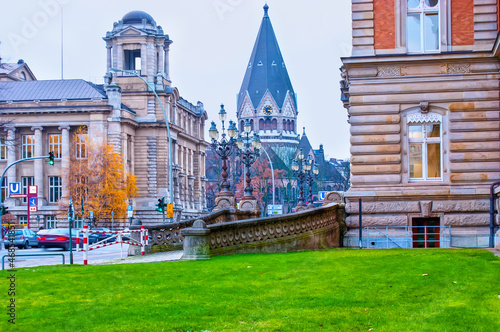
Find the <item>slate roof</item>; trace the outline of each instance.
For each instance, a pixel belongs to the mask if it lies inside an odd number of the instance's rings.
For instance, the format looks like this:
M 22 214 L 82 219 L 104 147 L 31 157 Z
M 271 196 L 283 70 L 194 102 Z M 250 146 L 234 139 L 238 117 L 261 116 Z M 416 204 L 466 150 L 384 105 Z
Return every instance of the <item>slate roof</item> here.
M 7 74 L 7 75 L 11 73 L 15 70 L 23 65 L 24 65 L 24 61 L 23 63 L 1 63 L 0 66 L 0 74 Z
M 309 151 L 313 150 L 309 140 L 308 139 L 305 132 L 305 128 L 303 128 L 303 134 L 300 140 L 298 147 L 300 150 L 301 148 L 303 152 L 306 156 L 311 152 Z
M 71 80 L 20 81 L 8 82 L 0 82 L 0 102 L 4 102 L 11 101 L 16 102 L 40 100 L 41 101 L 51 101 L 64 99 L 67 100 L 77 100 L 106 99 L 106 94 L 97 86 L 89 82 L 79 79 L 73 79 Z
M 246 92 L 248 92 L 254 108 L 257 108 L 267 90 L 271 93 L 277 104 L 281 109 L 283 105 L 287 92 L 290 92 L 296 110 L 297 108 L 296 96 L 291 83 L 280 49 L 268 14 L 268 5 L 264 5 L 264 15 L 247 69 L 243 81 L 238 97 L 238 109 L 240 109 Z

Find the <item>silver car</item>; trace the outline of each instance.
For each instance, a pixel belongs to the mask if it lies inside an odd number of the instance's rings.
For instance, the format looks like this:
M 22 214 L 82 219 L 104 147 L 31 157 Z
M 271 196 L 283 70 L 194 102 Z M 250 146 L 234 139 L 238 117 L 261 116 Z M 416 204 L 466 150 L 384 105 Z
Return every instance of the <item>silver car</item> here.
M 5 249 L 8 249 L 12 245 L 16 246 L 21 249 L 23 248 L 27 249 L 31 246 L 38 247 L 38 243 L 37 234 L 32 231 L 33 230 L 27 229 L 17 229 L 13 230 L 9 230 L 4 237 L 4 241 Z M 10 240 L 12 240 L 11 235 L 14 231 L 14 240 L 12 244 Z

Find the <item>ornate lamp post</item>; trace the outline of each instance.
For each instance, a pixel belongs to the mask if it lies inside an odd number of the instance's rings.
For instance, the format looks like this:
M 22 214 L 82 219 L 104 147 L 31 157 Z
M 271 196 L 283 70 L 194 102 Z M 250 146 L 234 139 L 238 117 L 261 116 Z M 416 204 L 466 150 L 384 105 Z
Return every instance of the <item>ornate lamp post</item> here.
M 309 155 L 306 159 L 301 148 L 296 159 L 292 160 L 292 170 L 297 177 L 300 187 L 300 192 L 299 201 L 296 208 L 296 211 L 306 208 L 305 199 L 304 201 L 303 184 L 304 182 L 308 183 L 310 188 L 310 195 L 312 201 L 312 185 L 315 177 L 319 172 L 317 165 L 312 165 L 312 161 Z
M 251 137 L 251 126 L 249 120 L 247 119 L 244 125 L 244 132 L 240 134 L 239 138 L 236 142 L 238 149 L 237 154 L 242 157 L 242 161 L 245 166 L 246 184 L 244 191 L 244 195 L 243 200 L 255 200 L 255 197 L 253 195 L 253 188 L 251 185 L 251 176 L 250 169 L 252 165 L 257 159 L 260 155 L 261 142 L 258 135 L 255 133 Z
M 313 200 L 312 187 L 316 178 L 319 173 L 319 169 L 316 163 L 314 163 L 311 170 L 307 173 L 306 182 L 308 184 L 309 188 L 309 192 L 310 202 L 308 206 L 309 207 L 313 207 Z
M 229 126 L 227 129 L 227 136 L 226 136 L 224 124 L 227 118 L 227 114 L 222 103 L 221 105 L 221 109 L 219 113 L 219 117 L 222 123 L 222 134 L 219 141 L 219 133 L 213 120 L 209 132 L 209 136 L 212 140 L 211 145 L 214 150 L 222 159 L 222 179 L 221 190 L 216 199 L 215 205 L 216 205 L 215 209 L 234 207 L 234 195 L 229 191 L 230 185 L 227 179 L 228 175 L 227 168 L 227 159 L 233 154 L 236 143 L 236 139 L 238 136 L 238 131 L 235 124 L 231 119 L 229 122 Z M 219 206 L 218 202 L 223 198 L 226 203 Z

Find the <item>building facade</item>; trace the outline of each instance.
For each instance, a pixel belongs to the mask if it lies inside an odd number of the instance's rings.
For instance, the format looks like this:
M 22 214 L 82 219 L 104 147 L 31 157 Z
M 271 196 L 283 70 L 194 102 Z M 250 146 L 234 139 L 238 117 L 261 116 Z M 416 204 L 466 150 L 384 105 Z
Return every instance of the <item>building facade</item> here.
M 352 57 L 343 58 L 341 89 L 344 106 L 348 110 L 351 138 L 351 189 L 345 194 L 348 230 L 346 245 L 357 245 L 359 212 L 358 198 L 362 198 L 363 226 L 384 227 L 410 227 L 407 237 L 397 232 L 386 237 L 390 246 L 422 247 L 487 245 L 489 230 L 490 185 L 500 179 L 500 130 L 499 71 L 500 67 L 498 41 L 499 16 L 498 0 L 352 0 L 352 28 L 353 42 Z
M 49 151 L 57 151 L 54 168 L 40 159 L 19 164 L 9 170 L 2 188 L 4 196 L 7 182 L 21 182 L 24 192 L 30 184 L 38 186 L 38 212 L 31 215 L 31 222 L 34 227 L 52 227 L 68 225 L 66 220 L 57 217 L 63 214 L 57 202 L 68 197 L 65 177 L 69 167 L 70 146 L 79 143 L 74 131 L 81 126 L 87 127 L 87 134 L 93 141 L 110 143 L 121 154 L 126 171 L 137 177 L 138 196 L 133 200 L 134 218 L 139 219 L 145 224 L 162 223 L 162 215 L 154 211 L 157 198 L 166 197 L 166 202 L 174 201 L 175 219 L 195 217 L 206 211 L 205 178 L 205 153 L 204 128 L 207 114 L 200 101 L 195 106 L 182 98 L 176 88 L 172 86 L 169 74 L 169 50 L 172 42 L 149 14 L 137 10 L 125 15 L 104 38 L 107 50 L 107 71 L 104 85 L 98 85 L 82 80 L 63 80 L 45 81 L 31 80 L 0 80 L 0 112 L 5 128 L 3 136 L 0 169 L 21 158 L 47 155 Z M 26 222 L 26 202 L 21 199 L 7 199 L 6 204 L 21 223 Z M 170 152 L 166 124 L 168 120 L 172 148 Z M 173 183 L 169 186 L 169 167 L 172 167 Z M 155 97 L 155 91 L 161 102 Z

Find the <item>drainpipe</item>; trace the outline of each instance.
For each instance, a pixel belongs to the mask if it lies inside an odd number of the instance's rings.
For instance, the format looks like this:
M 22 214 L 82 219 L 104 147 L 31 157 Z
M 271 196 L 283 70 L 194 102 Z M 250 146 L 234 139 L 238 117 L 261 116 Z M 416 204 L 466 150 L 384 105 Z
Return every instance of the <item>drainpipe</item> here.
M 495 218 L 495 201 L 496 197 L 495 196 L 494 189 L 499 186 L 500 186 L 500 181 L 498 181 L 493 183 L 490 187 L 490 229 L 489 246 L 490 248 L 494 248 L 494 238 Z

